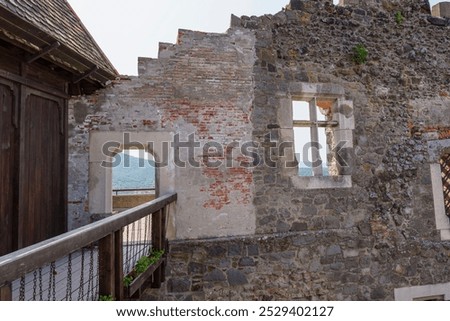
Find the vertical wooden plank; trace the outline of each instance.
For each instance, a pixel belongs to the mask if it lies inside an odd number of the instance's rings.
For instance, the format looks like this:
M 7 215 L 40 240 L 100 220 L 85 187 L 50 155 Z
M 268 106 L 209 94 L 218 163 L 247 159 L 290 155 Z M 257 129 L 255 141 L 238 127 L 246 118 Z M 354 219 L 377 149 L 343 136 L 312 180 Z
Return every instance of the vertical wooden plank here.
M 123 267 L 123 229 L 119 229 L 121 230 L 115 232 L 114 239 L 114 259 L 115 281 L 115 299 L 118 301 L 122 301 L 124 298 L 124 287 L 123 280 L 124 276 Z
M 14 250 L 14 239 L 15 233 L 14 223 L 16 214 L 14 209 L 15 185 L 15 181 L 16 175 L 15 170 L 15 150 L 16 142 L 14 122 L 14 97 L 12 88 L 6 85 L 0 84 L 0 175 L 2 182 L 2 191 L 0 195 L 0 256 L 10 253 Z
M 152 249 L 156 250 L 160 250 L 164 249 L 163 245 L 162 236 L 162 220 L 163 214 L 162 210 L 160 210 L 152 215 Z M 153 288 L 160 288 L 162 282 L 161 273 L 162 267 L 161 269 L 161 265 L 154 273 L 152 285 Z
M 168 205 L 165 206 L 165 207 L 161 209 L 161 233 L 162 249 L 166 250 L 166 245 L 167 241 L 166 236 L 166 226 L 168 211 Z
M 19 147 L 19 156 L 18 160 L 19 168 L 18 195 L 17 231 L 17 241 L 18 249 L 25 247 L 24 243 L 25 239 L 25 230 L 24 223 L 27 218 L 23 216 L 28 206 L 28 198 L 23 196 L 26 191 L 26 186 L 24 182 L 28 176 L 26 163 L 29 162 L 28 155 L 25 151 L 26 146 L 25 142 L 29 139 L 26 135 L 30 132 L 24 129 L 27 126 L 25 108 L 26 110 L 26 100 L 27 96 L 25 86 L 21 84 L 19 87 L 19 120 L 18 118 L 19 126 L 19 138 L 20 142 Z
M 161 230 L 162 236 L 162 243 L 163 241 L 162 248 L 163 248 L 165 252 L 163 257 L 167 257 L 168 249 L 168 244 L 166 234 L 166 226 L 168 211 L 168 206 L 170 205 L 166 205 L 162 210 L 161 224 L 162 226 Z M 161 278 L 161 282 L 165 282 L 166 261 L 164 261 L 161 266 L 160 276 Z
M 63 191 L 62 199 L 62 203 L 61 210 L 63 211 L 64 219 L 59 221 L 60 226 L 57 226 L 57 230 L 58 230 L 62 233 L 68 231 L 68 181 L 68 167 L 69 151 L 69 147 L 68 140 L 69 142 L 68 123 L 68 101 L 64 100 L 61 109 L 62 107 L 60 118 L 61 116 L 61 126 L 60 130 L 62 134 L 60 145 L 60 148 L 63 152 L 63 156 L 60 162 L 62 177 L 60 181 L 61 187 Z
M 162 246 L 162 232 L 161 234 L 162 226 L 162 222 L 161 220 L 162 216 L 162 212 L 163 211 L 159 210 L 153 214 L 152 217 L 152 248 L 156 250 L 159 250 L 163 249 Z
M 115 254 L 115 249 L 114 234 L 110 234 L 99 241 L 99 295 L 103 296 L 114 295 L 115 293 L 115 266 L 114 262 Z
M 0 301 L 12 301 L 12 291 L 11 284 L 1 287 L 0 288 Z

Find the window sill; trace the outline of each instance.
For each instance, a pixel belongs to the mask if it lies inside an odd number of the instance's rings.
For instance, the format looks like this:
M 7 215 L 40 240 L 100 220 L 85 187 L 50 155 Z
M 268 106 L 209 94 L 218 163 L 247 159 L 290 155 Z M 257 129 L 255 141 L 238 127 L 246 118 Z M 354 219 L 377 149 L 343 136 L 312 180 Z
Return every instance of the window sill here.
M 444 241 L 450 241 L 450 229 L 441 229 L 440 232 L 441 240 Z
M 445 283 L 443 284 L 437 284 L 417 286 L 408 287 L 402 288 L 398 288 L 394 289 L 394 296 L 396 301 L 413 301 L 414 299 L 430 297 L 435 296 L 443 296 L 444 301 L 450 300 L 450 283 Z
M 352 180 L 351 175 L 343 175 L 341 176 L 331 176 L 315 177 L 297 176 L 291 177 L 291 181 L 294 187 L 298 189 L 308 190 L 319 189 L 324 189 L 347 188 L 352 188 Z

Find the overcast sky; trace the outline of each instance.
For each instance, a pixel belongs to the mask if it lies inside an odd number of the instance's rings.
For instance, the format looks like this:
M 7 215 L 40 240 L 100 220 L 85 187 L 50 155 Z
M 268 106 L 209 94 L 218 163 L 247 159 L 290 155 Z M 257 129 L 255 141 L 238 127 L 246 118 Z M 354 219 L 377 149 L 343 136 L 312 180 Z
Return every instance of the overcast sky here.
M 210 32 L 225 32 L 229 27 L 231 13 L 238 16 L 272 14 L 279 12 L 290 0 L 167 0 L 130 0 L 126 1 L 110 0 L 68 0 L 94 38 L 119 72 L 126 75 L 137 75 L 137 57 L 157 57 L 158 42 L 175 43 L 178 29 L 186 29 Z M 431 0 L 432 5 L 439 1 Z

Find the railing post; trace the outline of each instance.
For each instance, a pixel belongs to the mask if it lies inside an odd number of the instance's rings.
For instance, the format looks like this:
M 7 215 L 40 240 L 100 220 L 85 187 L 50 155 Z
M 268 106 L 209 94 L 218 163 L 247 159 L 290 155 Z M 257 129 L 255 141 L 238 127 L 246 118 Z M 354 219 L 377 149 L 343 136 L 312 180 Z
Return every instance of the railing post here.
M 162 210 L 159 210 L 152 215 L 152 250 L 165 250 L 163 245 L 162 232 L 163 227 L 162 222 L 163 213 Z M 162 279 L 161 275 L 162 265 L 155 270 L 153 277 L 152 288 L 161 288 Z
M 115 246 L 114 244 L 115 249 L 114 254 L 115 284 L 115 299 L 118 301 L 122 301 L 124 298 L 124 287 L 123 280 L 124 276 L 123 267 L 123 228 L 115 232 L 114 240 Z
M 103 238 L 99 242 L 99 295 L 104 296 L 112 295 L 113 297 L 115 294 L 115 281 L 114 270 L 115 266 L 114 263 L 115 253 L 114 244 L 115 246 L 114 238 L 114 234 L 110 234 Z
M 11 285 L 10 283 L 2 287 L 0 287 L 0 301 L 12 301 L 12 290 Z
M 163 257 L 167 257 L 168 251 L 168 244 L 166 236 L 167 229 L 166 222 L 167 222 L 168 208 L 169 205 L 166 205 L 161 211 L 161 224 L 162 244 L 162 248 L 165 252 Z M 161 272 L 160 270 L 161 276 L 161 282 L 165 282 L 165 276 L 166 262 L 165 259 L 161 265 Z

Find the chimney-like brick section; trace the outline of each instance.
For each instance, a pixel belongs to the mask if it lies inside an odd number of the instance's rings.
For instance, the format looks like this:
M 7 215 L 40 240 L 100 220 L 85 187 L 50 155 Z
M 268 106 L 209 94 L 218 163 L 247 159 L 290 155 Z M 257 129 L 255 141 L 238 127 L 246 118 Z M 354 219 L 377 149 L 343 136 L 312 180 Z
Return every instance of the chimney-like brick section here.
M 441 2 L 437 4 L 432 7 L 432 15 L 434 16 L 446 18 L 450 18 L 450 1 L 445 1 L 447 2 Z

